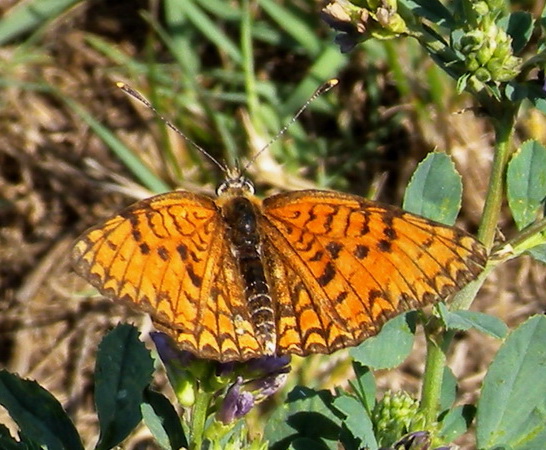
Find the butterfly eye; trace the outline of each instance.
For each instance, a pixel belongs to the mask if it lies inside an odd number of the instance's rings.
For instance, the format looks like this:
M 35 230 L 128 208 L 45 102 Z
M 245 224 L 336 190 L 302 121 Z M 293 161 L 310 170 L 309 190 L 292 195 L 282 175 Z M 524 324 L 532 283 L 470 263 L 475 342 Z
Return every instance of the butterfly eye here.
M 250 193 L 248 194 L 253 194 L 255 193 L 255 189 L 253 183 L 249 180 L 245 178 L 243 178 L 243 189 L 244 191 Z
M 216 190 L 216 193 L 218 197 L 222 196 L 228 189 L 230 185 L 228 181 L 224 181 L 219 185 L 218 186 Z

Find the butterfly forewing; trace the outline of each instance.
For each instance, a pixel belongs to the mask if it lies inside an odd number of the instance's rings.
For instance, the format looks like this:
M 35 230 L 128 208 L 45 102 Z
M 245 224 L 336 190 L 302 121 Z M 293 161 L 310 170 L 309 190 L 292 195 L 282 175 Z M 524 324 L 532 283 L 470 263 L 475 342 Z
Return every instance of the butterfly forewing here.
M 455 291 L 481 271 L 485 262 L 485 250 L 476 240 L 462 231 L 435 223 L 393 207 L 380 205 L 358 197 L 325 191 L 298 191 L 267 198 L 263 205 L 265 220 L 263 226 L 270 251 L 278 254 L 279 276 L 271 277 L 279 312 L 279 349 L 301 354 L 315 353 L 319 347 L 325 353 L 361 342 L 365 338 L 378 332 L 384 322 L 403 310 L 426 305 Z
M 78 273 L 87 279 L 106 296 L 128 302 L 150 313 L 158 327 L 170 334 L 181 347 L 205 358 L 222 360 L 245 359 L 259 354 L 261 349 L 255 338 L 244 302 L 244 296 L 233 257 L 227 246 L 224 225 L 216 205 L 211 198 L 178 191 L 143 200 L 128 208 L 105 223 L 86 232 L 76 243 L 73 254 L 74 267 Z

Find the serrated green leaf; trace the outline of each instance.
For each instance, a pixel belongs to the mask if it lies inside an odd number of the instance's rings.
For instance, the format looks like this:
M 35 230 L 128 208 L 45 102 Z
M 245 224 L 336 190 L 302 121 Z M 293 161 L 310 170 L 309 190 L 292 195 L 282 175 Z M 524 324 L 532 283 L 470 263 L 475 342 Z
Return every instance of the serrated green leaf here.
M 164 395 L 146 388 L 144 395 L 144 401 L 141 405 L 141 410 L 144 422 L 154 437 L 157 442 L 163 449 L 170 450 L 175 450 L 189 447 L 179 418 L 174 407 Z
M 360 448 L 364 447 L 371 450 L 377 449 L 378 445 L 374 433 L 372 421 L 363 405 L 354 397 L 345 394 L 338 397 L 334 400 L 333 404 L 339 411 L 345 415 L 344 424 L 345 426 L 355 438 L 359 440 L 362 445 L 358 447 Z
M 484 313 L 465 310 L 449 311 L 443 303 L 439 303 L 437 307 L 447 328 L 464 331 L 470 328 L 474 328 L 482 332 L 498 339 L 501 339 L 505 337 L 508 330 L 506 324 L 496 317 Z
M 546 148 L 536 141 L 532 140 L 525 142 L 513 156 L 508 166 L 507 175 L 507 192 L 508 200 L 515 222 L 520 230 L 536 220 L 538 211 L 543 207 L 546 196 Z
M 7 427 L 0 423 L 0 449 L 5 450 L 41 450 L 44 448 L 30 439 L 21 431 L 19 431 L 19 440 L 17 441 L 12 437 Z
M 353 359 L 366 366 L 369 366 L 375 369 L 383 369 L 395 367 L 402 363 L 410 353 L 413 346 L 414 338 L 416 315 L 415 311 L 411 311 L 402 314 L 392 319 L 385 324 L 378 335 L 367 339 L 357 347 L 351 349 L 350 354 Z
M 338 411 L 332 406 L 333 396 L 329 391 L 318 391 L 297 385 L 288 395 L 286 402 L 276 409 L 268 421 L 263 436 L 269 441 L 271 450 L 285 449 L 293 442 L 300 439 L 309 439 L 317 444 L 323 445 L 332 450 L 337 450 L 337 442 L 341 432 L 341 420 L 332 410 Z
M 138 338 L 138 332 L 136 328 L 130 325 L 122 324 L 113 329 L 100 343 L 98 351 L 95 372 L 95 401 L 99 418 L 100 430 L 100 436 L 97 450 L 109 449 L 120 443 L 136 426 L 142 418 L 140 407 L 143 400 L 144 389 L 150 383 L 153 370 L 153 363 L 150 353 Z
M 408 211 L 448 225 L 454 224 L 461 205 L 462 187 L 461 177 L 456 170 L 453 162 L 449 156 L 443 153 L 430 153 L 418 166 L 411 179 L 404 196 L 404 208 Z
M 481 397 L 478 404 L 476 435 L 479 448 L 495 448 L 499 446 L 511 446 L 520 450 L 527 450 L 543 448 L 546 437 L 546 378 L 545 374 L 546 362 L 546 316 L 535 316 L 514 330 L 499 350 L 484 379 Z
M 459 406 L 448 411 L 441 419 L 441 427 L 439 435 L 440 439 L 445 442 L 451 442 L 459 436 L 466 432 L 472 422 L 476 412 L 476 409 L 474 405 L 465 405 L 463 406 Z
M 37 444 L 46 447 L 50 450 L 63 449 L 84 449 L 76 429 L 59 402 L 46 390 L 34 381 L 22 379 L 4 370 L 0 374 L 0 403 L 9 413 L 11 417 L 17 424 L 24 435 Z

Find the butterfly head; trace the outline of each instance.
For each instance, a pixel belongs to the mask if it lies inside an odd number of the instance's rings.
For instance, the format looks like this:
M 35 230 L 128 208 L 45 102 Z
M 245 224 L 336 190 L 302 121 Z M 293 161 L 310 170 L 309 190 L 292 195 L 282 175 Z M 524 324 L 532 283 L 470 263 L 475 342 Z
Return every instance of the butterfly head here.
M 217 187 L 216 193 L 219 197 L 224 196 L 244 196 L 253 195 L 255 191 L 254 184 L 242 174 L 241 169 L 237 167 L 238 168 L 226 169 L 226 179 Z

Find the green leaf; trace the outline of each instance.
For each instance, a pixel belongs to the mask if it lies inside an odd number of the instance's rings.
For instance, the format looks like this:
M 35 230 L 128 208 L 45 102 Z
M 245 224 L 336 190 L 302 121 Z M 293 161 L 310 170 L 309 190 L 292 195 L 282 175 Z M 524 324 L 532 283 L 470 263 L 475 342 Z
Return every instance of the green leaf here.
M 0 425 L 0 449 L 5 450 L 43 450 L 44 447 L 26 436 L 20 429 L 19 434 L 19 440 L 17 441 L 12 437 L 7 427 L 1 424 Z
M 295 438 L 290 444 L 288 448 L 290 450 L 309 450 L 313 449 L 320 450 L 327 450 L 330 448 L 323 443 L 315 441 L 315 440 L 307 438 Z
M 374 450 L 378 448 L 378 445 L 374 435 L 373 424 L 366 410 L 360 402 L 354 397 L 345 394 L 335 399 L 333 403 L 334 407 L 345 416 L 344 424 L 353 436 L 363 444 L 358 447 L 367 449 Z
M 59 402 L 46 390 L 34 381 L 24 380 L 6 371 L 0 371 L 0 404 L 4 406 L 25 436 L 40 446 L 46 447 L 50 450 L 61 449 L 84 449 L 76 429 Z
M 448 28 L 455 28 L 455 22 L 453 17 L 449 10 L 440 2 L 436 0 L 399 0 L 399 3 L 403 5 L 410 10 L 417 17 L 425 18 L 440 26 Z
M 449 311 L 443 302 L 436 305 L 447 328 L 465 331 L 471 328 L 474 328 L 482 332 L 498 339 L 504 338 L 507 334 L 508 328 L 504 322 L 493 316 L 479 312 L 465 310 Z
M 402 314 L 392 319 L 385 324 L 378 335 L 367 339 L 357 347 L 351 349 L 350 354 L 353 359 L 366 366 L 369 366 L 375 369 L 383 369 L 395 367 L 402 363 L 410 353 L 413 346 L 414 338 L 416 315 L 415 311 L 411 311 Z
M 448 225 L 454 225 L 461 204 L 462 188 L 461 178 L 456 170 L 453 162 L 449 156 L 443 153 L 430 153 L 419 165 L 414 173 L 406 190 L 404 200 L 404 208 L 408 211 Z
M 527 97 L 533 106 L 534 106 L 540 111 L 546 114 L 546 93 L 543 89 L 543 86 L 536 82 L 533 84 L 526 83 L 527 91 Z
M 142 418 L 140 406 L 143 401 L 144 390 L 151 380 L 153 369 L 153 362 L 149 352 L 138 338 L 138 332 L 135 327 L 125 324 L 116 327 L 104 338 L 99 346 L 95 371 L 95 397 L 100 427 L 100 437 L 96 449 L 108 449 L 120 443 L 138 424 Z
M 529 12 L 523 11 L 516 11 L 507 16 L 503 17 L 497 24 L 506 30 L 507 34 L 512 37 L 512 48 L 515 54 L 517 54 L 522 51 L 529 41 L 531 37 L 533 29 L 533 17 Z
M 367 366 L 361 365 L 358 361 L 353 361 L 352 364 L 356 379 L 350 383 L 352 388 L 369 413 L 373 411 L 376 401 L 375 397 L 376 395 L 376 383 L 372 371 Z
M 546 244 L 542 244 L 544 245 L 539 245 L 529 250 L 529 253 L 537 260 L 542 262 L 546 264 Z
M 459 406 L 448 411 L 441 419 L 441 428 L 439 434 L 440 439 L 445 442 L 451 442 L 467 431 L 473 420 L 477 409 L 472 405 L 465 405 L 463 406 Z
M 310 448 L 327 448 L 333 450 L 337 450 L 337 444 L 341 431 L 341 420 L 333 411 L 333 395 L 328 391 L 318 391 L 297 385 L 289 394 L 286 401 L 282 406 L 278 407 L 268 421 L 265 429 L 264 436 L 270 443 L 270 450 L 277 450 L 286 449 L 292 443 L 300 439 L 310 440 L 313 444 Z
M 144 401 L 141 405 L 141 410 L 144 422 L 152 434 L 159 445 L 164 449 L 171 450 L 175 450 L 189 447 L 179 418 L 174 407 L 164 395 L 146 388 L 144 395 Z
M 457 388 L 457 380 L 450 368 L 447 365 L 444 369 L 441 387 L 440 402 L 440 410 L 446 410 L 450 408 L 456 400 Z
M 511 446 L 519 450 L 543 448 L 546 441 L 546 377 L 544 372 L 546 365 L 546 316 L 534 316 L 512 332 L 498 352 L 484 379 L 481 397 L 478 404 L 476 436 L 478 448 L 492 448 L 500 446 Z
M 538 142 L 533 140 L 529 140 L 524 143 L 512 158 L 509 164 L 507 172 L 507 193 L 509 205 L 513 214 L 515 222 L 520 230 L 535 221 L 539 210 L 543 207 L 546 196 L 546 148 Z

